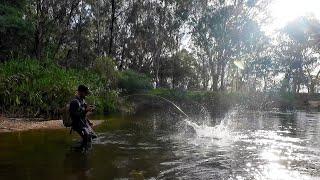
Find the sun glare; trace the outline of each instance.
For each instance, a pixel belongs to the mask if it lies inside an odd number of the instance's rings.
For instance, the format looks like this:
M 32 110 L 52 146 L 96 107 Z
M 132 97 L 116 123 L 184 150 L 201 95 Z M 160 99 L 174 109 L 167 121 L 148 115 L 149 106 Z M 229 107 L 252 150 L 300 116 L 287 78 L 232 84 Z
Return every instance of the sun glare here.
M 283 27 L 289 22 L 297 18 L 298 17 L 308 15 L 313 15 L 318 18 L 320 18 L 320 0 L 273 0 L 272 4 L 270 5 L 270 9 L 271 17 L 273 18 L 273 22 L 271 26 L 269 27 L 271 30 L 275 30 L 279 29 Z

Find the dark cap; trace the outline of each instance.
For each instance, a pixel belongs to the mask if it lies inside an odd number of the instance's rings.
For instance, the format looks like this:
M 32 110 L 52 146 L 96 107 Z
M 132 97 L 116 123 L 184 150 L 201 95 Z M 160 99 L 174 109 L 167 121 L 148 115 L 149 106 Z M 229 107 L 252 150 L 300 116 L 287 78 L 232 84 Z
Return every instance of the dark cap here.
M 90 94 L 89 88 L 87 86 L 83 85 L 79 85 L 78 87 L 78 91 L 81 92 L 83 92 L 87 94 Z

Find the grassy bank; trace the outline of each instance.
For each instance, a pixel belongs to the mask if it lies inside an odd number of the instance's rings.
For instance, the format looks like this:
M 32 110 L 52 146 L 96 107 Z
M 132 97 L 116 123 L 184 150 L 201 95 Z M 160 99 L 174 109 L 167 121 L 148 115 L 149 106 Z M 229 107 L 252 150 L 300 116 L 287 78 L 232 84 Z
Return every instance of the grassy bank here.
M 30 117 L 34 117 L 55 118 L 59 116 L 59 110 L 65 106 L 70 99 L 74 96 L 76 88 L 80 84 L 85 84 L 89 86 L 93 94 L 88 99 L 89 102 L 96 105 L 98 112 L 106 112 L 115 111 L 117 107 L 117 99 L 118 93 L 114 90 L 108 89 L 109 79 L 107 79 L 95 69 L 85 70 L 65 69 L 52 62 L 41 62 L 30 59 L 25 60 L 14 60 L 1 64 L 0 69 L 0 103 L 1 113 L 8 116 L 17 117 L 21 116 Z
M 192 113 L 198 113 L 204 108 L 210 113 L 214 116 L 218 115 L 222 115 L 231 108 L 236 106 L 240 106 L 244 108 L 257 110 L 266 109 L 270 108 L 271 105 L 270 100 L 270 94 L 256 93 L 235 93 L 223 92 L 217 91 L 219 92 L 205 91 L 187 91 L 164 89 L 155 89 L 149 92 L 151 95 L 155 95 L 167 98 L 179 104 Z
M 291 106 L 302 107 L 310 97 L 307 95 L 296 95 L 288 93 L 259 93 L 255 92 L 245 93 L 236 93 L 201 91 L 189 91 L 168 89 L 164 88 L 152 89 L 151 80 L 147 75 L 137 73 L 132 70 L 117 72 L 109 58 L 99 59 L 89 69 L 81 69 L 63 68 L 51 61 L 40 62 L 32 59 L 12 60 L 1 64 L 0 69 L 0 113 L 10 117 L 38 117 L 50 119 L 54 119 L 59 117 L 59 112 L 70 100 L 75 95 L 76 89 L 79 84 L 84 84 L 90 87 L 92 95 L 87 98 L 88 103 L 96 105 L 98 114 L 108 113 L 120 111 L 134 111 L 134 107 L 153 104 L 159 104 L 164 103 L 160 100 L 154 100 L 157 98 L 145 97 L 143 101 L 132 101 L 135 103 L 128 103 L 126 96 L 134 94 L 143 94 L 153 96 L 161 96 L 176 103 L 191 114 L 198 113 L 203 107 L 214 115 L 222 114 L 232 107 L 239 105 L 251 109 L 266 109 L 276 107 L 293 108 Z
M 165 97 L 174 101 L 182 103 L 187 101 L 200 103 L 204 105 L 209 108 L 220 109 L 218 108 L 227 109 L 236 105 L 241 106 L 248 109 L 257 110 L 266 110 L 274 108 L 279 108 L 283 110 L 301 109 L 305 109 L 309 106 L 308 101 L 320 101 L 320 94 L 318 93 L 311 94 L 305 93 L 278 92 L 241 92 L 237 93 L 204 91 L 186 91 L 167 89 L 154 89 L 149 92 L 149 94 L 154 95 Z
M 151 80 L 148 76 L 131 71 L 124 71 L 120 73 L 115 72 L 112 64 L 107 60 L 98 60 L 97 64 L 87 69 L 70 69 L 63 68 L 51 61 L 41 62 L 30 59 L 24 59 L 22 60 L 11 60 L 0 65 L 0 102 L 1 114 L 11 117 L 40 117 L 50 119 L 58 118 L 60 110 L 67 104 L 74 95 L 76 89 L 79 84 L 84 84 L 90 87 L 92 95 L 87 98 L 88 103 L 96 105 L 98 114 L 120 111 L 126 111 L 131 109 L 131 104 L 126 103 L 125 98 L 120 98 L 120 96 L 125 96 L 129 94 L 142 93 L 164 97 L 175 102 L 184 107 L 187 108 L 195 103 L 200 104 L 215 113 L 221 109 L 226 109 L 238 102 L 241 97 L 237 94 L 230 94 L 219 92 L 186 91 L 165 89 L 152 89 Z

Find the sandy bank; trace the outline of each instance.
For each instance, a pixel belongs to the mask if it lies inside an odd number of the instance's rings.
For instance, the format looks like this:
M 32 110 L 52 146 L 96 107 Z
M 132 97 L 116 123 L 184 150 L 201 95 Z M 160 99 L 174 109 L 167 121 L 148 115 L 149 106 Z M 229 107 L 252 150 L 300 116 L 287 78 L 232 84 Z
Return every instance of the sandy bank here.
M 31 130 L 36 129 L 61 129 L 65 128 L 63 125 L 62 120 L 58 120 L 40 121 L 32 121 L 27 119 L 19 118 L 10 118 L 0 117 L 0 133 L 6 132 L 23 131 Z M 91 120 L 94 124 L 96 126 L 104 122 L 103 120 Z

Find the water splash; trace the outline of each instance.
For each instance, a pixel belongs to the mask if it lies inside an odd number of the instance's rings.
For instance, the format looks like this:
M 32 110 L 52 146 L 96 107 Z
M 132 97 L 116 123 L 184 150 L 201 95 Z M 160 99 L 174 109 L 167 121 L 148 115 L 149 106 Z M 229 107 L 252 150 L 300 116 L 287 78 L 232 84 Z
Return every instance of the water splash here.
M 241 108 L 237 106 L 229 111 L 219 124 L 215 126 L 212 126 L 211 123 L 212 118 L 210 117 L 210 113 L 207 111 L 205 107 L 201 106 L 201 110 L 200 110 L 202 115 L 201 119 L 202 123 L 203 124 L 199 125 L 195 122 L 193 122 L 191 118 L 177 105 L 173 102 L 163 97 L 155 95 L 145 94 L 132 94 L 124 97 L 138 96 L 142 96 L 155 97 L 167 102 L 177 109 L 178 111 L 184 115 L 186 119 L 184 119 L 185 124 L 193 129 L 196 134 L 198 138 L 220 139 L 224 138 L 231 137 L 231 132 L 233 128 L 232 124 L 238 113 Z M 199 122 L 199 119 L 196 121 Z
M 228 138 L 232 137 L 232 132 L 234 129 L 234 121 L 237 117 L 239 112 L 239 108 L 235 108 L 231 110 L 230 110 L 218 125 L 212 126 L 210 124 L 204 123 L 207 121 L 205 121 L 200 125 L 194 122 L 190 119 L 185 119 L 184 122 L 190 127 L 192 127 L 195 132 L 197 138 L 206 138 L 217 139 Z M 210 119 L 209 117 L 205 117 L 205 119 Z

